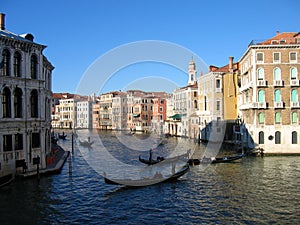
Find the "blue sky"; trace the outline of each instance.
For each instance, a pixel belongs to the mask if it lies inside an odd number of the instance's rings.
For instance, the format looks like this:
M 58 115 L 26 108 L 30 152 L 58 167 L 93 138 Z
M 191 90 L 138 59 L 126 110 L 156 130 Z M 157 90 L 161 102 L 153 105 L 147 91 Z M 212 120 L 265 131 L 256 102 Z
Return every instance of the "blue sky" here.
M 228 64 L 228 56 L 234 56 L 234 61 L 238 60 L 246 50 L 249 43 L 254 39 L 266 39 L 275 35 L 276 31 L 285 32 L 300 32 L 299 10 L 300 6 L 299 0 L 273 1 L 260 0 L 248 1 L 209 1 L 187 0 L 88 0 L 84 1 L 70 0 L 47 0 L 43 1 L 33 0 L 24 1 L 20 0 L 1 0 L 0 11 L 6 14 L 6 29 L 16 34 L 31 33 L 35 36 L 35 42 L 48 46 L 44 51 L 45 55 L 55 67 L 53 74 L 53 92 L 66 92 L 75 93 L 84 75 L 99 58 L 112 50 L 129 43 L 147 40 L 156 40 L 173 43 L 189 50 L 199 57 L 208 65 L 222 66 Z M 111 74 L 109 79 L 99 84 L 99 93 L 134 88 L 153 90 L 164 89 L 169 92 L 176 86 L 184 86 L 187 82 L 187 77 L 185 72 L 166 64 L 147 62 L 129 65 Z M 186 70 L 193 54 L 185 57 Z M 95 77 L 107 76 L 98 71 Z M 149 82 L 149 78 L 156 78 L 153 83 Z M 198 75 L 203 68 L 198 68 Z M 161 80 L 167 80 L 166 85 Z

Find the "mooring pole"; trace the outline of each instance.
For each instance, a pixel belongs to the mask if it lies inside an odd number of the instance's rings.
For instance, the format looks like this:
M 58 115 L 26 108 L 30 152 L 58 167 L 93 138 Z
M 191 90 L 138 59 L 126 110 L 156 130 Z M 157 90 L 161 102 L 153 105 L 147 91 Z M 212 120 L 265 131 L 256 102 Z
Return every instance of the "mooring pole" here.
M 74 151 L 74 132 L 72 132 L 72 154 Z

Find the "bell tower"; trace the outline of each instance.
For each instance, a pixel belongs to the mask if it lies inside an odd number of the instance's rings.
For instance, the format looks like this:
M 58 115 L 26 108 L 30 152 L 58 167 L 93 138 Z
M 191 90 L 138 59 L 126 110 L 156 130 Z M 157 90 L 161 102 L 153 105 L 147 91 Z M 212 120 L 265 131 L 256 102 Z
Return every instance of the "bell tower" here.
M 196 72 L 196 65 L 193 59 L 193 57 L 189 63 L 188 72 L 189 76 L 188 85 L 195 85 L 193 84 L 197 83 Z

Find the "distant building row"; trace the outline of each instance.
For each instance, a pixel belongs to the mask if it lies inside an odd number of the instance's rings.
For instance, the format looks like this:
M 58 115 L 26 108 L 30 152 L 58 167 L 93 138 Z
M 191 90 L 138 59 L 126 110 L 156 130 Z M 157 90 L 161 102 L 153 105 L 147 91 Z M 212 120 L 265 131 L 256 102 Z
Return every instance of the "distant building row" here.
M 188 71 L 189 77 L 187 86 L 174 90 L 173 94 L 161 93 L 149 93 L 141 91 L 115 92 L 103 94 L 98 98 L 92 98 L 84 101 L 74 98 L 61 99 L 53 117 L 53 127 L 69 128 L 132 129 L 144 131 L 148 130 L 193 138 L 208 141 L 213 141 L 213 134 L 224 133 L 223 141 L 240 141 L 244 147 L 263 147 L 267 153 L 300 153 L 299 142 L 300 135 L 299 120 L 300 103 L 299 99 L 300 85 L 299 79 L 300 61 L 300 33 L 291 32 L 287 33 L 278 33 L 273 37 L 264 41 L 252 41 L 239 61 L 234 64 L 233 57 L 229 57 L 228 65 L 221 67 L 210 66 L 208 73 L 198 77 L 195 64 L 193 60 L 189 63 Z M 227 120 L 227 128 L 220 126 L 219 122 Z

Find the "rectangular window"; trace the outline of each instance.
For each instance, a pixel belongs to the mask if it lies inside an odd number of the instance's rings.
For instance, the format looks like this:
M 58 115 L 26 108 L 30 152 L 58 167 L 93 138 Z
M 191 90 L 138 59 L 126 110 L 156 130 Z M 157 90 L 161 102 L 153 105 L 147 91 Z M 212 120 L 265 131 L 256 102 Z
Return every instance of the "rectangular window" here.
M 257 53 L 256 58 L 256 62 L 259 63 L 263 63 L 264 61 L 264 57 L 263 53 Z
M 220 88 L 220 79 L 216 79 L 216 88 Z
M 23 150 L 23 135 L 21 134 L 15 134 L 15 150 Z
M 295 52 L 290 52 L 290 62 L 297 62 L 297 53 Z
M 273 63 L 279 63 L 280 61 L 280 53 L 278 52 L 274 52 L 273 55 Z
M 276 114 L 275 112 L 275 122 L 276 124 L 280 124 L 281 122 L 281 113 L 277 112 Z
M 219 111 L 220 111 L 220 103 L 222 103 L 218 100 L 217 102 L 216 100 L 216 110 Z
M 12 135 L 3 135 L 3 150 L 4 152 L 8 151 L 12 151 Z
M 32 148 L 39 148 L 40 146 L 40 133 L 32 133 Z
M 258 118 L 259 116 L 259 124 L 263 124 L 265 122 L 265 118 L 264 113 L 259 113 Z

